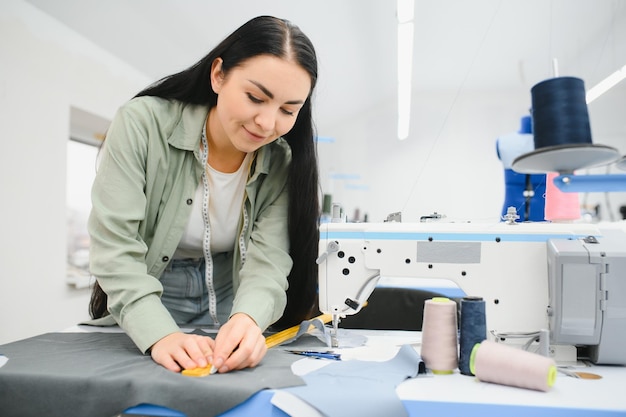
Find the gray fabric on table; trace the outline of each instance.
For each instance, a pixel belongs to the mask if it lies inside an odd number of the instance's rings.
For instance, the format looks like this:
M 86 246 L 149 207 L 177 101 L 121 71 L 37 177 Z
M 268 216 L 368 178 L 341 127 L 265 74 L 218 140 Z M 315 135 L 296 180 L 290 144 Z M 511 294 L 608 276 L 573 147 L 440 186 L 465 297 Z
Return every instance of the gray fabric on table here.
M 303 380 L 291 372 L 291 363 L 301 358 L 280 350 L 270 349 L 260 365 L 255 368 L 197 378 L 172 372 L 155 363 L 149 355 L 142 355 L 127 335 L 122 333 L 50 333 L 0 346 L 0 353 L 10 358 L 0 370 L 0 416 L 5 417 L 29 417 L 33 416 L 60 417 L 112 417 L 129 407 L 142 403 L 147 403 L 164 406 L 183 412 L 189 417 L 205 417 L 216 416 L 241 403 L 260 390 L 303 385 Z

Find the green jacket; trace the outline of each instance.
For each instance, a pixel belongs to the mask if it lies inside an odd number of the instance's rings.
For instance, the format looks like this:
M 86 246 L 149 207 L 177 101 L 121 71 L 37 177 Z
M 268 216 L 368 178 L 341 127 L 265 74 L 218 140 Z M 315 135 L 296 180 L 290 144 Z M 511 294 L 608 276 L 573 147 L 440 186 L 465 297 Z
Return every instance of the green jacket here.
M 94 325 L 111 325 L 117 323 L 132 339 L 142 352 L 146 352 L 159 339 L 180 329 L 160 300 L 163 289 L 159 279 L 174 253 L 181 238 L 191 212 L 192 202 L 204 168 L 200 158 L 201 133 L 209 108 L 151 97 L 140 97 L 132 100 L 119 109 L 109 129 L 92 190 L 92 209 L 88 224 L 90 236 L 90 270 L 108 296 L 109 316 L 88 322 Z M 240 237 L 232 255 L 234 300 L 231 314 L 242 312 L 250 315 L 263 330 L 282 316 L 286 303 L 287 276 L 292 266 L 287 233 L 287 215 L 288 201 L 286 182 L 291 155 L 288 143 L 281 138 L 259 150 L 251 166 L 240 223 Z

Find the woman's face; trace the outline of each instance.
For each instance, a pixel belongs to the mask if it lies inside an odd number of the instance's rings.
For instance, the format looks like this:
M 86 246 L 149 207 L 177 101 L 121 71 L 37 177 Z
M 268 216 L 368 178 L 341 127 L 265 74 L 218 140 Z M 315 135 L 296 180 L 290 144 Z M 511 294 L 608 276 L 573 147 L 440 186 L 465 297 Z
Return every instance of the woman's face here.
M 269 143 L 288 132 L 294 125 L 299 112 L 310 92 L 311 82 L 309 74 L 296 63 L 270 55 L 260 55 L 244 61 L 241 65 L 231 69 L 226 75 L 221 71 L 222 63 L 220 57 L 214 61 L 211 74 L 213 89 L 218 96 L 217 104 L 209 120 L 210 133 L 214 141 L 223 145 L 229 143 L 241 152 L 252 152 Z

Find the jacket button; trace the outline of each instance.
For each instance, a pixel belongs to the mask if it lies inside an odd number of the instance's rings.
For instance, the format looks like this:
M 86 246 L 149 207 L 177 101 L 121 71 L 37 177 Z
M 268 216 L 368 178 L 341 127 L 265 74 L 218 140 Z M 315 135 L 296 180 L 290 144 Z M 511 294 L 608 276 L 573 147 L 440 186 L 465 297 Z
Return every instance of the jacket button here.
M 192 205 L 193 201 L 190 197 L 189 199 L 186 200 L 187 205 Z
M 163 262 L 167 262 L 169 261 L 169 257 L 167 256 L 163 256 L 162 259 Z

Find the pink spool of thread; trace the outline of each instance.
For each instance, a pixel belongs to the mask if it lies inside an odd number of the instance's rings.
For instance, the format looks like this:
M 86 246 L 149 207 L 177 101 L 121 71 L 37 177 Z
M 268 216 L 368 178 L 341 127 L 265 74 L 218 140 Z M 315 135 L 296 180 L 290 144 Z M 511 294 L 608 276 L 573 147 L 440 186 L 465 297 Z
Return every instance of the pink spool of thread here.
M 545 213 L 544 216 L 545 220 L 556 222 L 569 221 L 577 220 L 581 217 L 580 212 L 580 206 L 578 193 L 563 192 L 558 189 L 554 183 L 554 179 L 560 174 L 553 172 L 551 172 L 546 175 Z
M 454 301 L 444 297 L 436 297 L 425 301 L 424 308 L 422 331 L 422 337 L 421 356 L 424 361 L 426 367 L 431 370 L 434 374 L 452 374 L 454 370 L 458 367 L 458 344 L 457 305 Z
M 473 348 L 470 359 L 470 370 L 481 381 L 542 391 L 549 391 L 556 381 L 557 370 L 554 360 L 550 358 L 499 343 L 486 340 Z

